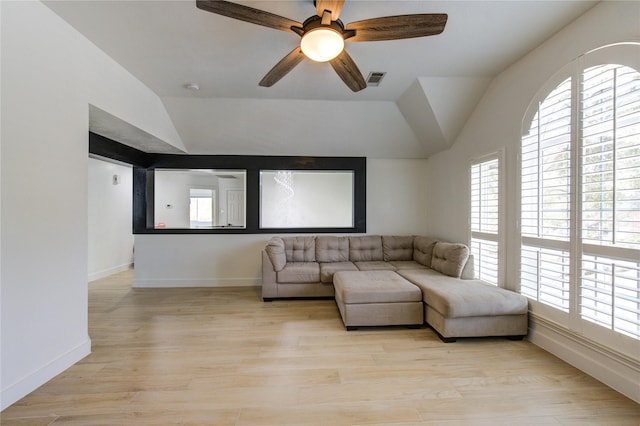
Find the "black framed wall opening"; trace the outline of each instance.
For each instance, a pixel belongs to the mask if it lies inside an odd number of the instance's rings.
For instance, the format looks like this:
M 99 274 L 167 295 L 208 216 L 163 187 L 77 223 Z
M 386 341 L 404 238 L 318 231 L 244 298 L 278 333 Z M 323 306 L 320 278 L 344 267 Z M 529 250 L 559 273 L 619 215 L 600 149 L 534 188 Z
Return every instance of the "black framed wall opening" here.
M 157 154 L 140 151 L 96 134 L 89 133 L 89 154 L 115 160 L 133 165 L 133 234 L 228 234 L 285 233 L 366 233 L 366 157 L 248 156 Z M 230 219 L 233 206 L 217 195 L 212 195 L 215 212 L 210 227 L 198 220 L 195 227 L 168 225 L 168 215 L 184 208 L 183 204 L 188 202 L 190 189 L 193 199 L 206 196 L 208 189 L 223 191 L 215 184 L 207 184 L 203 179 L 205 174 L 212 174 L 236 185 L 233 192 L 236 201 L 243 200 L 237 207 L 243 209 L 242 221 Z M 290 177 L 288 195 L 277 202 L 289 204 L 279 206 L 282 210 L 306 201 L 313 201 L 297 215 L 309 215 L 314 218 L 306 222 L 297 220 L 280 222 L 263 220 L 262 211 L 268 207 L 264 197 L 263 186 L 283 188 L 274 174 Z M 185 185 L 184 198 L 175 203 L 171 201 L 156 202 L 156 197 L 160 199 L 157 175 L 166 180 L 166 172 L 174 170 L 198 180 L 197 183 Z M 315 178 L 324 176 L 328 181 L 312 186 L 305 184 L 311 176 Z M 261 185 L 261 176 L 275 180 L 268 185 Z M 244 187 L 241 191 L 238 179 L 241 175 Z M 336 219 L 336 210 L 341 211 L 340 219 Z M 326 216 L 327 226 L 321 223 Z M 290 202 L 293 196 L 296 203 Z M 156 214 L 157 208 L 163 211 Z

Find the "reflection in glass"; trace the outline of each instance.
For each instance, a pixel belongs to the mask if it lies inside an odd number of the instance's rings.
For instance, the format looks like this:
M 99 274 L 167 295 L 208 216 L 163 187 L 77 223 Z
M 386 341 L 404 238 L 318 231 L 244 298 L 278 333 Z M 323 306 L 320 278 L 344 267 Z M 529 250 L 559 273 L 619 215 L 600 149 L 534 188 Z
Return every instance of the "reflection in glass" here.
M 198 188 L 190 188 L 190 227 L 193 228 L 212 227 L 214 223 L 214 203 L 216 191 L 212 189 Z
M 260 196 L 260 228 L 350 228 L 354 226 L 354 171 L 317 171 L 263 170 L 260 174 L 261 181 Z
M 156 169 L 154 175 L 154 228 L 180 229 L 245 227 L 245 202 L 246 172 L 242 170 L 225 170 L 203 169 L 180 170 L 174 169 Z

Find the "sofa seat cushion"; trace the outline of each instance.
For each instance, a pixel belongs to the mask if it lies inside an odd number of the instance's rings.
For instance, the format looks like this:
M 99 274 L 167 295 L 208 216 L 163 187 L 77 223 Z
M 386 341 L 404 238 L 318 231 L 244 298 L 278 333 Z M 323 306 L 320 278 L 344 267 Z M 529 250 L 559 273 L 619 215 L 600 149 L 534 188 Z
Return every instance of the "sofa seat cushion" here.
M 402 270 L 397 272 L 412 283 L 419 287 L 422 291 L 424 302 L 447 318 L 513 315 L 526 314 L 528 310 L 528 303 L 526 297 L 514 292 L 484 283 L 478 280 L 461 280 L 444 275 L 432 270 Z
M 389 263 L 397 269 L 395 270 L 410 269 L 428 269 L 427 267 L 422 264 L 418 262 L 413 260 L 408 260 L 410 261 L 391 261 L 387 263 Z
M 320 282 L 320 265 L 316 262 L 288 262 L 282 270 L 277 273 L 277 283 L 315 283 Z
M 336 295 L 343 303 L 348 304 L 385 303 L 408 302 L 422 301 L 422 295 L 420 289 L 395 273 L 391 271 L 341 271 L 334 274 L 334 286 Z
M 342 262 L 320 263 L 320 281 L 323 283 L 333 283 L 333 278 L 335 273 L 341 271 L 358 271 L 358 269 L 354 263 L 346 261 L 348 262 Z
M 396 267 L 391 264 L 391 263 L 383 261 L 358 261 L 353 263 L 357 266 L 358 270 L 365 271 L 378 271 L 382 270 L 391 271 L 395 271 Z

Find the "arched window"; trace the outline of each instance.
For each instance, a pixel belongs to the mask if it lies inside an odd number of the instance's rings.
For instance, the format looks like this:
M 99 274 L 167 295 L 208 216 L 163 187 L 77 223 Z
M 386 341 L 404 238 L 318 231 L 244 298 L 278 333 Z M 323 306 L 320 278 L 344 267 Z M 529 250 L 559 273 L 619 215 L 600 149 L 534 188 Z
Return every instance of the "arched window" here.
M 539 101 L 532 105 L 527 115 L 533 119 L 525 124 L 521 144 L 521 259 L 520 292 L 542 306 L 542 310 L 556 310 L 571 328 L 582 331 L 595 325 L 610 332 L 640 340 L 640 73 L 638 44 L 612 46 L 586 55 L 563 69 Z

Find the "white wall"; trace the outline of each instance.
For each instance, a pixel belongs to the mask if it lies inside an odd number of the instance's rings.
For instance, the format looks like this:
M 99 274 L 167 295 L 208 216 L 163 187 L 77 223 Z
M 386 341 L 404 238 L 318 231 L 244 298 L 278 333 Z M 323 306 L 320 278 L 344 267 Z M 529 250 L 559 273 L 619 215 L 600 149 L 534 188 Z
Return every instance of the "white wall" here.
M 156 171 L 154 179 L 155 180 L 154 207 L 154 222 L 155 226 L 164 226 L 170 228 L 190 228 L 190 205 L 189 188 L 192 178 L 188 173 L 176 171 Z
M 428 230 L 427 197 L 425 190 L 428 178 L 427 169 L 427 160 L 368 159 L 367 164 L 367 234 L 396 235 L 426 235 Z
M 92 281 L 129 268 L 133 261 L 132 204 L 132 167 L 90 158 L 88 168 L 88 280 Z M 117 185 L 113 184 L 113 175 L 120 177 Z
M 544 83 L 566 64 L 586 52 L 605 45 L 626 41 L 640 41 L 640 2 L 602 2 L 496 77 L 450 150 L 434 155 L 428 161 L 428 212 L 430 233 L 440 238 L 455 241 L 468 241 L 469 193 L 469 161 L 473 158 L 501 150 L 505 152 L 506 194 L 506 271 L 507 285 L 514 290 L 518 279 L 519 234 L 516 225 L 519 201 L 517 160 L 523 117 L 528 106 Z M 558 332 L 549 330 L 542 342 L 543 324 L 534 324 L 530 339 L 614 387 L 639 400 L 640 364 L 630 369 L 628 363 L 606 365 L 592 357 L 584 354 L 594 350 L 586 345 L 576 345 Z M 632 357 L 635 349 L 629 348 L 627 353 Z
M 272 234 L 236 235 L 135 235 L 136 261 L 134 286 L 143 287 L 218 286 L 236 286 L 259 285 L 261 278 L 260 252 Z M 427 201 L 422 189 L 426 183 L 426 160 L 401 160 L 367 159 L 367 234 L 403 235 L 424 234 L 427 228 Z
M 185 149 L 159 98 L 131 75 L 39 2 L 2 2 L 1 7 L 1 93 L 2 115 L 1 142 L 1 271 L 0 404 L 3 409 L 44 383 L 89 353 L 87 286 L 88 256 L 88 109 L 92 104 L 180 148 Z

